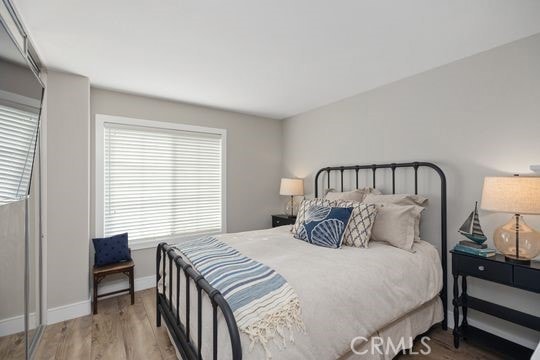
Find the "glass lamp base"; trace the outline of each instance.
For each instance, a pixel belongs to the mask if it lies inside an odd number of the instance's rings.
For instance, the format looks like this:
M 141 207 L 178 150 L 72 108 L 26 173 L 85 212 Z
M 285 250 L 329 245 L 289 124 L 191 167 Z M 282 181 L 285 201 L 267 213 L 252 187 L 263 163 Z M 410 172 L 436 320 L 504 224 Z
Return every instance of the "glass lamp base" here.
M 509 255 L 505 255 L 505 261 L 511 263 L 525 265 L 530 265 L 531 261 L 532 260 L 522 258 L 518 258 L 514 256 Z
M 540 254 L 540 233 L 529 226 L 523 221 L 523 217 L 517 214 L 504 225 L 496 229 L 493 238 L 495 246 L 505 257 L 506 261 L 521 264 L 528 264 L 534 258 Z
M 285 209 L 285 215 L 289 216 L 293 216 L 298 212 L 298 208 L 299 204 L 294 200 L 294 197 L 290 197 L 286 204 Z

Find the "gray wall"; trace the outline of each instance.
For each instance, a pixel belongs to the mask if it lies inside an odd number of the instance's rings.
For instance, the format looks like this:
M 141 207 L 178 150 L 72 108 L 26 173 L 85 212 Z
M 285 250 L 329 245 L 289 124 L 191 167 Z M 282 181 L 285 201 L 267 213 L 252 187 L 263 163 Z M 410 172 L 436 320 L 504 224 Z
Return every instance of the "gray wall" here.
M 0 206 L 0 293 L 1 297 L 0 306 L 0 321 L 24 314 L 24 272 L 25 258 L 24 253 L 25 231 L 25 216 L 24 201 L 19 201 Z M 33 314 L 36 310 L 36 292 L 38 287 L 36 273 L 36 253 L 39 249 L 39 208 L 39 178 L 37 166 L 40 157 L 36 154 L 35 164 L 32 176 L 28 213 L 29 239 L 29 290 L 29 313 Z
M 5 319 L 24 314 L 24 218 L 24 201 L 0 206 L 0 245 L 2 249 L 0 252 L 0 292 L 1 296 L 0 307 L 0 321 Z
M 35 99 L 41 99 L 41 88 L 34 75 L 28 67 L 24 67 L 17 64 L 0 59 L 0 90 L 2 90 L 14 93 Z
M 281 174 L 281 122 L 276 120 L 163 100 L 92 88 L 91 93 L 91 125 L 93 134 L 95 127 L 95 114 L 104 114 L 151 120 L 173 122 L 227 129 L 227 232 L 236 232 L 271 227 L 271 214 L 282 210 L 282 203 L 279 194 L 279 185 Z M 136 264 L 136 277 L 143 277 L 155 274 L 155 249 L 142 249 L 134 252 L 133 256 Z M 94 211 L 92 207 L 92 234 L 94 230 Z M 94 184 L 92 184 L 92 203 L 95 199 Z M 92 136 L 92 158 L 95 153 L 94 147 L 95 143 Z
M 88 300 L 89 296 L 90 183 L 90 160 L 89 79 L 81 76 L 51 71 L 47 75 L 46 118 L 46 148 L 47 153 L 45 186 L 46 206 L 47 268 L 47 283 L 48 309 L 60 306 Z
M 19 201 L 0 206 L 0 309 L 0 321 L 15 317 L 24 315 L 24 285 L 25 263 L 25 216 L 24 201 Z M 32 176 L 28 213 L 29 239 L 29 313 L 37 320 L 36 311 L 37 298 L 38 284 L 36 275 L 37 267 L 36 255 L 39 250 L 39 186 L 40 182 L 38 171 L 39 154 L 36 154 L 35 164 Z M 22 326 L 22 319 L 20 325 Z
M 529 164 L 540 164 L 540 34 L 388 85 L 320 108 L 288 119 L 284 123 L 284 174 L 306 177 L 307 192 L 311 190 L 314 171 L 321 167 L 330 165 L 419 160 L 431 161 L 441 165 L 448 177 L 449 221 L 449 248 L 462 239 L 456 232 L 480 196 L 484 176 L 529 172 Z M 469 286 L 471 294 L 540 316 L 540 295 L 507 288 L 472 279 Z M 473 310 L 471 317 L 494 326 L 499 334 L 509 333 L 517 341 L 530 346 L 537 343 L 540 338 L 539 332 L 529 331 L 492 318 L 488 319 Z M 481 221 L 487 234 L 492 234 L 495 227 L 507 221 L 510 215 L 482 213 Z M 425 220 L 422 229 L 427 240 L 436 239 L 438 223 Z M 540 229 L 540 216 L 526 216 L 526 221 Z M 428 194 L 434 194 L 435 179 L 429 179 Z

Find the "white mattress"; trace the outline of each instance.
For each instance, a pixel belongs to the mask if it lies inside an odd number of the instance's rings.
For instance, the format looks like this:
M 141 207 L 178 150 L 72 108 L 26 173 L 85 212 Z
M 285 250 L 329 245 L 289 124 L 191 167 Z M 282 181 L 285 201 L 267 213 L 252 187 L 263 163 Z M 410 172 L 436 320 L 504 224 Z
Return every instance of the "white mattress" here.
M 442 271 L 437 250 L 425 241 L 415 242 L 412 253 L 378 242 L 371 242 L 368 249 L 348 247 L 333 249 L 318 247 L 293 238 L 289 231 L 290 225 L 272 229 L 221 235 L 217 237 L 235 248 L 243 254 L 265 264 L 280 273 L 296 291 L 300 299 L 306 332 L 294 334 L 295 341 L 282 350 L 274 343 L 268 345 L 274 359 L 336 359 L 349 353 L 351 340 L 359 336 L 368 338 L 435 299 L 442 287 Z M 203 358 L 211 358 L 211 308 L 209 300 L 203 299 Z M 224 321 L 219 321 L 219 359 L 231 358 L 230 343 Z M 265 359 L 263 347 L 256 347 L 249 352 L 249 338 L 241 332 L 243 359 Z M 196 335 L 196 306 L 191 305 L 191 333 Z M 439 309 L 436 316 L 432 313 L 430 326 L 442 319 L 441 302 L 434 302 Z M 181 302 L 181 316 L 185 305 Z M 196 299 L 194 292 L 191 299 Z

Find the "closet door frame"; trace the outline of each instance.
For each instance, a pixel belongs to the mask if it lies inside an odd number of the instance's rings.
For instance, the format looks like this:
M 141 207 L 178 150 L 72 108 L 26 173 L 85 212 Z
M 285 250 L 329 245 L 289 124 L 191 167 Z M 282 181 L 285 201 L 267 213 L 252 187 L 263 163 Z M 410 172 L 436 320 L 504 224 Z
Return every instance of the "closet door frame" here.
M 38 183 L 36 200 L 34 212 L 34 218 L 37 219 L 34 229 L 34 238 L 30 238 L 28 229 L 29 219 L 29 197 L 25 201 L 25 298 L 25 324 L 26 358 L 31 360 L 36 350 L 46 325 L 47 321 L 46 271 L 45 240 L 44 230 L 46 222 L 44 218 L 46 213 L 43 206 L 46 195 L 43 191 L 46 187 L 44 183 L 46 176 L 43 176 L 43 170 L 46 169 L 44 162 L 44 145 L 43 122 L 44 114 L 42 113 L 38 138 L 37 176 Z M 29 337 L 30 326 L 29 311 L 29 306 L 32 294 L 34 294 L 36 302 L 35 307 L 39 316 L 35 317 L 36 325 L 35 330 L 31 339 Z M 34 275 L 35 280 L 34 289 L 34 293 L 30 290 L 30 250 L 30 241 L 35 241 L 34 247 L 35 249 L 34 260 L 35 264 Z
M 24 256 L 25 260 L 24 273 L 24 322 L 26 359 L 31 359 L 40 339 L 47 321 L 47 284 L 46 280 L 47 270 L 47 254 L 46 250 L 47 216 L 46 206 L 47 202 L 46 189 L 47 182 L 46 141 L 46 73 L 41 72 L 41 62 L 16 9 L 11 0 L 0 0 L 0 21 L 21 53 L 25 57 L 27 64 L 43 88 L 44 95 L 42 99 L 42 106 L 38 131 L 38 145 L 36 151 L 39 155 L 37 165 L 38 186 L 35 210 L 35 216 L 36 222 L 34 230 L 35 237 L 30 240 L 29 225 L 29 195 L 24 200 L 25 223 L 24 228 L 25 245 Z M 39 321 L 30 343 L 28 333 L 29 329 L 30 273 L 29 261 L 30 257 L 29 249 L 30 241 L 38 241 L 35 248 L 36 265 L 35 269 L 36 289 L 36 310 L 39 306 Z

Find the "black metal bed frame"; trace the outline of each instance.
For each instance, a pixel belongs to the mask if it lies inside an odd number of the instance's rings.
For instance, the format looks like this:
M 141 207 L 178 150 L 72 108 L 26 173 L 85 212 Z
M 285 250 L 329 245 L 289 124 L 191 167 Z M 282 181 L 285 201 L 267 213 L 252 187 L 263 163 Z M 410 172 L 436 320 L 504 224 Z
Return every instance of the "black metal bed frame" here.
M 157 327 L 161 326 L 162 318 L 164 319 L 177 348 L 183 359 L 202 359 L 201 351 L 202 343 L 202 301 L 203 291 L 208 297 L 212 305 L 212 352 L 214 360 L 218 360 L 218 308 L 222 313 L 228 329 L 231 345 L 233 360 L 242 360 L 242 347 L 238 328 L 232 310 L 220 292 L 212 287 L 203 276 L 196 271 L 173 247 L 165 243 L 160 243 L 157 248 L 156 257 L 156 283 Z M 344 171 L 356 171 L 356 188 L 359 188 L 359 170 L 372 170 L 372 186 L 376 188 L 376 169 L 390 169 L 392 173 L 392 193 L 395 194 L 395 174 L 397 168 L 414 168 L 414 176 L 415 194 L 418 194 L 418 168 L 425 167 L 433 169 L 440 176 L 441 186 L 441 259 L 443 273 L 443 287 L 440 294 L 443 304 L 444 318 L 442 322 L 442 329 L 447 330 L 447 215 L 446 178 L 444 172 L 437 165 L 427 162 L 412 162 L 408 163 L 397 163 L 328 167 L 320 169 L 315 176 L 315 197 L 319 196 L 319 176 L 326 171 L 328 178 L 328 184 L 330 188 L 331 172 L 336 171 L 340 172 L 341 178 L 341 190 L 344 190 Z M 191 306 L 190 291 L 191 282 L 196 287 L 197 295 L 197 343 L 192 337 L 190 331 L 190 310 Z M 185 311 L 184 315 L 185 325 L 180 318 L 181 272 L 185 278 Z M 176 274 L 176 279 L 173 283 L 173 263 Z M 173 301 L 173 286 L 175 290 L 175 298 Z M 162 281 L 162 291 L 158 284 Z
M 448 299 L 447 294 L 447 201 L 446 177 L 442 169 L 433 163 L 427 162 L 410 162 L 406 163 L 398 163 L 378 164 L 364 165 L 344 166 L 328 167 L 320 169 L 315 176 L 315 197 L 318 197 L 319 190 L 318 183 L 319 176 L 326 171 L 327 175 L 327 184 L 330 188 L 331 180 L 331 171 L 340 171 L 341 187 L 342 192 L 344 189 L 344 171 L 355 171 L 356 185 L 357 190 L 359 187 L 359 170 L 371 170 L 372 174 L 372 187 L 376 189 L 376 171 L 379 169 L 390 169 L 392 173 L 392 194 L 396 194 L 396 169 L 401 168 L 410 168 L 414 169 L 414 193 L 418 195 L 418 168 L 423 167 L 431 168 L 438 174 L 440 179 L 441 205 L 440 203 L 441 213 L 441 247 L 440 252 L 443 275 L 443 286 L 440 295 L 443 305 L 444 317 L 441 325 L 445 331 L 447 328 L 447 303 Z

